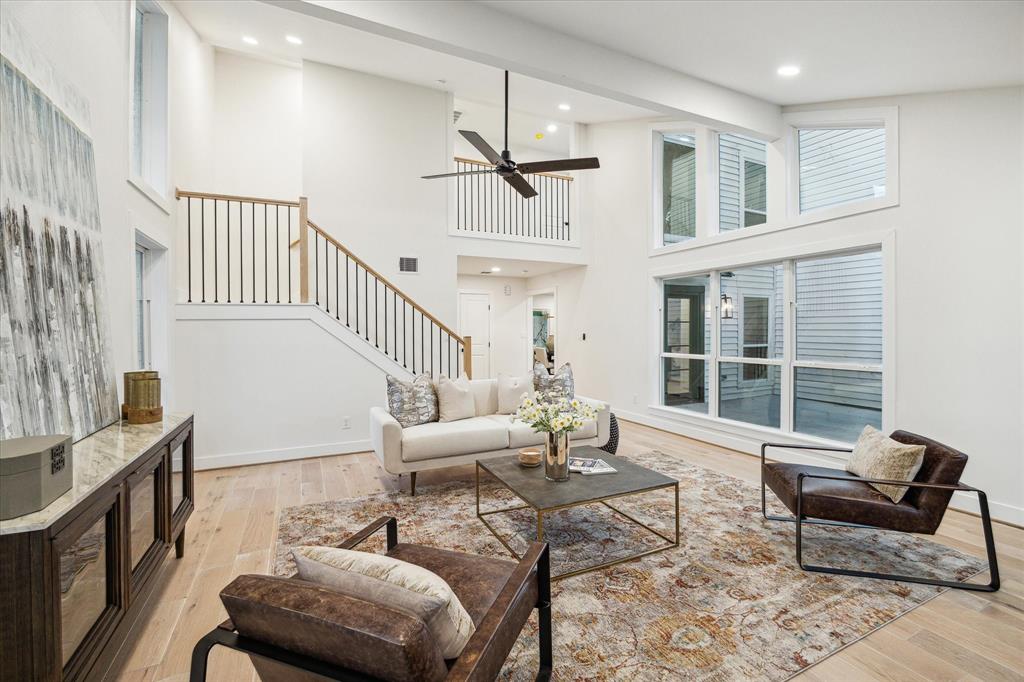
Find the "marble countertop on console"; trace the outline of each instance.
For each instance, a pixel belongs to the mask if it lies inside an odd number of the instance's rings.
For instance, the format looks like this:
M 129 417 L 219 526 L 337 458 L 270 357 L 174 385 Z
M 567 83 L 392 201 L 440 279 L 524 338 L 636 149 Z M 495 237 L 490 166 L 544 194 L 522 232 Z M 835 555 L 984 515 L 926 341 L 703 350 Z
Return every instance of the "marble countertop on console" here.
M 0 521 L 0 535 L 41 530 L 51 525 L 90 494 L 134 463 L 138 457 L 191 417 L 191 414 L 166 414 L 161 422 L 133 426 L 124 421 L 115 423 L 73 444 L 73 483 L 71 489 L 40 511 L 7 520 Z

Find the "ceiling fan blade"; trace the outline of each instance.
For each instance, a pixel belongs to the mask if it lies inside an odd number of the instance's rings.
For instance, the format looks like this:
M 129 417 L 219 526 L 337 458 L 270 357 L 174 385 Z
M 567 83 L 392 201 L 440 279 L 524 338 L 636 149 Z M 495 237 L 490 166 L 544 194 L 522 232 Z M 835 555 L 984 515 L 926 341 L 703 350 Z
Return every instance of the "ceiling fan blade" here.
M 489 162 L 496 165 L 500 163 L 502 159 L 501 155 L 496 151 L 477 133 L 473 131 L 459 130 L 460 134 L 470 142 L 486 159 Z
M 490 169 L 486 170 L 464 171 L 438 174 L 425 176 L 421 176 L 421 179 L 430 179 L 451 177 L 493 173 L 495 169 Z
M 504 180 L 509 184 L 525 198 L 529 198 L 537 196 L 537 192 L 523 176 L 518 174 L 511 174 L 513 175 L 504 176 Z
M 594 157 L 583 158 L 530 162 L 518 164 L 517 168 L 522 173 L 535 173 L 574 170 L 595 169 L 600 167 L 598 158 Z

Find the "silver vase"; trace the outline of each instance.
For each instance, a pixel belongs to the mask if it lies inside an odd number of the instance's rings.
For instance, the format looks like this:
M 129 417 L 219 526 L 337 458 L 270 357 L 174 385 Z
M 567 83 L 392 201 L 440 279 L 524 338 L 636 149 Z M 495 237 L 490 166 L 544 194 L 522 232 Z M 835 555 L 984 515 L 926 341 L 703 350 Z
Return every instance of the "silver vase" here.
M 562 432 L 547 432 L 545 442 L 545 479 L 558 482 L 569 480 L 568 460 L 569 456 L 569 431 Z

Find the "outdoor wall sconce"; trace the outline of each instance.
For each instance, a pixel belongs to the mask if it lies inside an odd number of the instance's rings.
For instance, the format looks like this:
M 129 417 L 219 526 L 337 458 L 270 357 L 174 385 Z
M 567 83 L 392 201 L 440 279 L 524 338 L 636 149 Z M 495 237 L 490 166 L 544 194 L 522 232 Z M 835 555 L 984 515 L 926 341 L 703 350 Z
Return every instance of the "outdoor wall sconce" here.
M 735 314 L 733 300 L 730 296 L 725 293 L 721 293 L 721 301 L 720 310 L 722 319 L 733 319 Z

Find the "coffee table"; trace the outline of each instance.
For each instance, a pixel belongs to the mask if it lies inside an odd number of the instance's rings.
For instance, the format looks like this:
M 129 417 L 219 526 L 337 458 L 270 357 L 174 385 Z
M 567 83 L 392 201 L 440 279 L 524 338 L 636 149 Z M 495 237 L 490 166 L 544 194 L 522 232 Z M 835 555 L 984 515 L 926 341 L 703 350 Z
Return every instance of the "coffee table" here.
M 570 472 L 570 480 L 563 482 L 548 481 L 544 475 L 544 467 L 526 468 L 519 466 L 517 454 L 476 461 L 476 513 L 479 519 L 515 558 L 522 558 L 487 520 L 487 516 L 531 508 L 537 515 L 537 541 L 544 539 L 544 516 L 552 512 L 578 506 L 599 503 L 636 525 L 666 541 L 668 544 L 601 563 L 551 576 L 553 581 L 601 569 L 679 546 L 679 484 L 677 480 L 590 446 L 579 446 L 570 449 L 570 456 L 578 457 L 601 458 L 617 470 L 616 474 L 584 475 Z M 660 490 L 673 488 L 675 507 L 675 532 L 673 537 L 651 527 L 608 503 L 609 500 Z M 480 508 L 480 470 L 486 471 L 526 504 L 482 512 Z

